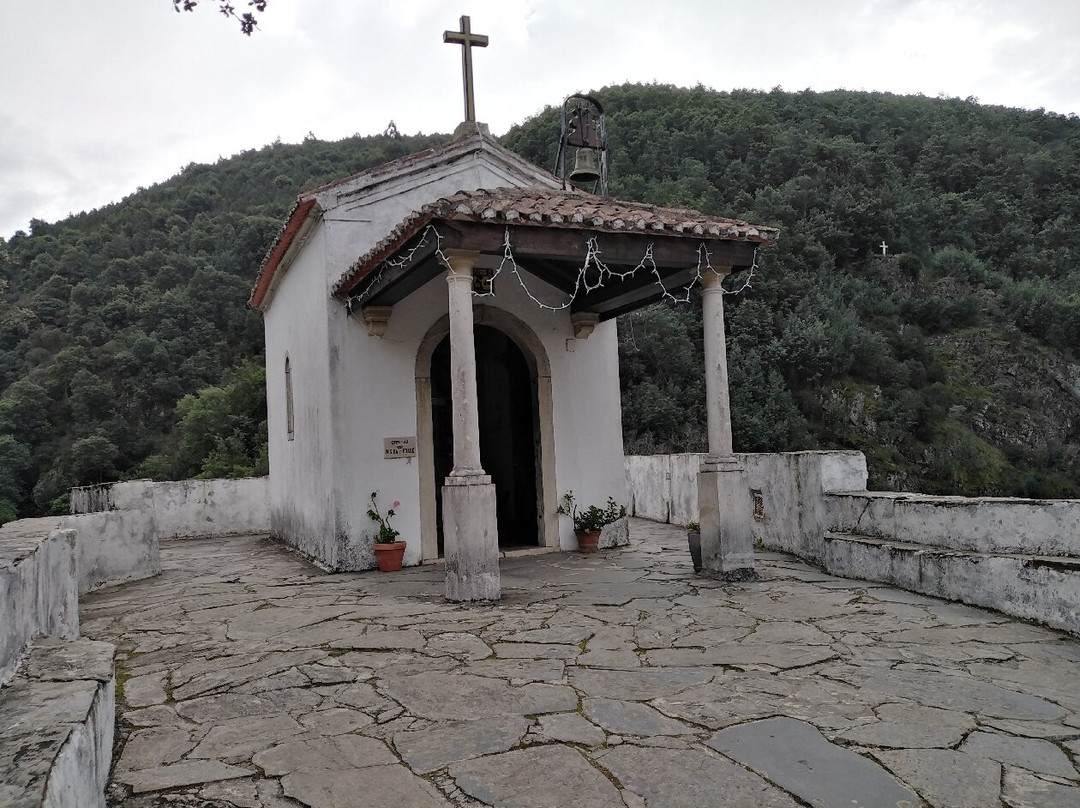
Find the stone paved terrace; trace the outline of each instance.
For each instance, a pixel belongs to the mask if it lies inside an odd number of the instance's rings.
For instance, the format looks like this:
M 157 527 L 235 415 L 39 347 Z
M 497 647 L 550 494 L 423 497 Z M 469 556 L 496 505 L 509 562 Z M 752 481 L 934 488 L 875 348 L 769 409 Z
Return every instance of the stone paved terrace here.
M 161 577 L 97 592 L 82 603 L 84 635 L 118 643 L 118 749 L 110 794 L 116 804 L 260 808 L 353 806 L 712 806 L 790 808 L 797 806 L 1080 806 L 1080 641 L 996 614 L 862 582 L 833 578 L 789 556 L 762 553 L 758 584 L 721 584 L 694 576 L 679 528 L 634 520 L 631 547 L 590 556 L 552 553 L 504 560 L 502 603 L 466 608 L 441 599 L 442 569 L 436 565 L 399 572 L 326 575 L 260 536 L 175 541 L 164 545 Z

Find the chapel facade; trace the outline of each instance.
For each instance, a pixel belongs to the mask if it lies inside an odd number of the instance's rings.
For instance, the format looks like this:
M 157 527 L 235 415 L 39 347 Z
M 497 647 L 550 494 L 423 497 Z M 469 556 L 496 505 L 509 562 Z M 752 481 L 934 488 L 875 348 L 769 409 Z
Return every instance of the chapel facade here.
M 361 258 L 425 205 L 465 189 L 502 188 L 560 189 L 558 179 L 505 150 L 473 123 L 445 145 L 373 169 L 302 195 L 263 265 L 250 303 L 264 312 L 273 534 L 333 571 L 372 568 L 374 525 L 366 515 L 371 491 L 378 491 L 381 506 L 400 501 L 394 525 L 408 541 L 406 565 L 440 556 L 440 486 L 452 468 L 453 424 L 449 364 L 449 301 L 445 277 L 421 278 L 418 267 L 403 267 L 390 295 L 360 297 L 347 285 Z M 487 293 L 473 295 L 481 422 L 480 450 L 497 487 L 496 505 L 501 546 L 572 547 L 573 533 L 555 514 L 561 493 L 572 489 L 580 501 L 625 500 L 614 321 L 581 326 L 571 310 L 549 311 L 528 298 L 530 293 L 556 306 L 562 303 L 560 292 L 534 277 L 520 283 L 506 268 Z M 425 252 L 447 237 L 438 223 L 427 222 Z M 402 453 L 389 455 L 387 440 L 409 438 Z M 497 265 L 490 257 L 478 262 L 492 275 Z M 384 284 L 391 273 L 382 267 Z
M 626 503 L 615 317 L 701 281 L 715 316 L 706 316 L 706 354 L 717 372 L 707 374 L 710 390 L 710 446 L 725 463 L 731 454 L 720 282 L 730 271 L 753 265 L 756 248 L 775 239 L 775 231 L 687 210 L 662 208 L 585 194 L 503 148 L 476 122 L 466 122 L 449 142 L 303 194 L 264 261 L 251 300 L 265 320 L 272 534 L 331 571 L 372 569 L 377 526 L 366 514 L 374 491 L 382 508 L 397 500 L 395 526 L 408 542 L 405 564 L 446 557 L 448 597 L 458 600 L 497 599 L 499 550 L 524 545 L 569 550 L 577 546 L 571 522 L 557 513 L 561 497 L 570 490 L 582 504 Z

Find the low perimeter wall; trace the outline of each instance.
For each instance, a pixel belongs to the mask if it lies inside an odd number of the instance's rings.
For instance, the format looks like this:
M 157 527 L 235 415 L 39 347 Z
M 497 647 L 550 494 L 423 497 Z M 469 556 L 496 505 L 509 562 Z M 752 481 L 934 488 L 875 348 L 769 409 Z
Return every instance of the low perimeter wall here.
M 115 648 L 112 644 L 79 640 L 77 535 L 71 530 L 57 530 L 55 518 L 17 520 L 0 527 L 0 805 L 30 808 L 106 808 L 105 789 L 111 761 L 115 717 L 113 660 Z
M 55 518 L 17 520 L 0 527 L 0 685 L 14 673 L 25 650 L 36 637 L 47 636 L 74 638 L 78 636 L 78 624 L 76 538 L 74 532 L 57 530 Z
M 921 593 L 985 607 L 1080 634 L 1080 500 L 1035 500 L 1004 498 L 974 498 L 866 491 L 866 461 L 859 452 L 801 452 L 763 455 L 738 455 L 748 471 L 753 538 L 766 548 L 789 552 L 818 563 L 834 575 L 884 582 Z M 697 470 L 703 454 L 627 457 L 627 474 L 633 515 L 679 524 L 697 520 Z
M 866 456 L 856 451 L 808 451 L 804 452 L 735 455 L 747 468 L 751 498 L 747 505 L 754 515 L 752 525 L 754 541 L 770 549 L 793 553 L 820 563 L 824 562 L 824 533 L 832 526 L 822 494 L 827 492 L 865 491 L 867 480 Z M 704 454 L 627 456 L 626 466 L 631 515 L 676 525 L 699 521 L 697 493 L 697 475 Z
M 78 532 L 79 586 L 80 594 L 105 586 L 148 577 L 160 571 L 159 541 L 179 537 L 197 537 L 269 531 L 268 477 L 254 478 L 157 482 L 142 480 L 113 483 L 71 489 L 72 515 L 60 518 L 60 527 Z
M 198 480 L 166 482 L 139 480 L 76 488 L 71 491 L 71 513 L 80 514 L 119 511 L 136 511 L 153 514 L 153 530 L 159 538 L 190 537 L 269 532 L 269 477 Z
M 1013 498 L 974 498 L 887 492 L 859 492 L 825 496 L 826 507 L 832 516 L 829 530 L 875 537 L 887 537 L 896 541 L 930 545 L 943 549 L 984 553 L 998 553 L 1080 557 L 1080 500 L 1037 500 Z

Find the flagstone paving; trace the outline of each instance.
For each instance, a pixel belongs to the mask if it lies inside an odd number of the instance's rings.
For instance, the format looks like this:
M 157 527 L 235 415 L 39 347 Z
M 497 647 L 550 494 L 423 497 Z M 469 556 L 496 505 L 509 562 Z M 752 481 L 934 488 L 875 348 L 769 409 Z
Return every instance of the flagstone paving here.
M 569 806 L 791 808 L 795 806 L 1013 808 L 1080 805 L 1080 640 L 989 612 L 864 582 L 834 578 L 787 555 L 759 553 L 760 582 L 732 584 L 696 577 L 680 529 L 633 519 L 630 547 L 597 553 L 531 555 L 502 560 L 503 601 L 495 605 L 461 606 L 443 601 L 441 566 L 406 569 L 399 573 L 325 574 L 261 536 L 172 541 L 163 545 L 161 577 L 96 592 L 81 601 L 83 634 L 118 644 L 118 742 L 109 798 L 112 805 L 241 808 L 396 806 Z

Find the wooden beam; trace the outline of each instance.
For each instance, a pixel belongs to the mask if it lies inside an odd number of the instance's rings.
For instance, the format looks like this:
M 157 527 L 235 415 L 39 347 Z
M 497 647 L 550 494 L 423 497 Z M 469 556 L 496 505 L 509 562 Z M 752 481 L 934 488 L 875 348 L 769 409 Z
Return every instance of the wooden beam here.
M 364 305 L 392 305 L 425 283 L 433 276 L 428 265 L 433 261 L 438 264 L 435 252 L 439 242 L 432 235 L 426 235 L 426 228 L 425 235 L 416 236 L 396 251 L 392 257 L 401 259 L 415 246 L 416 250 L 409 261 L 397 266 L 383 265 L 381 270 L 377 267 L 367 276 L 341 290 L 337 296 L 348 297 L 362 290 L 367 290 L 364 296 Z M 396 299 L 390 300 L 385 294 L 393 287 L 400 286 L 403 293 L 390 295 Z M 413 278 L 420 274 L 422 278 Z
M 511 250 L 519 268 L 568 294 L 572 293 L 579 273 L 587 258 L 589 238 L 596 238 L 599 260 L 616 272 L 626 272 L 640 266 L 633 278 L 622 282 L 632 286 L 620 288 L 611 283 L 575 302 L 574 311 L 594 310 L 597 305 L 607 306 L 610 299 L 635 292 L 638 287 L 656 286 L 651 264 L 641 265 L 651 246 L 652 261 L 669 286 L 686 285 L 673 278 L 696 275 L 701 259 L 699 252 L 703 239 L 709 252 L 708 263 L 715 267 L 730 266 L 737 270 L 753 265 L 755 243 L 658 232 L 609 232 L 567 227 L 510 225 Z M 415 249 L 410 261 L 399 266 L 387 266 L 343 289 L 338 296 L 346 297 L 365 289 L 363 305 L 394 305 L 443 271 L 434 250 L 464 249 L 502 256 L 507 223 L 484 223 L 450 220 L 433 223 L 443 241 L 418 234 L 393 252 L 398 259 Z
M 651 243 L 653 261 L 660 267 L 678 267 L 697 266 L 699 261 L 698 249 L 704 239 L 710 254 L 710 263 L 714 266 L 749 267 L 753 262 L 755 243 L 697 236 L 679 236 L 666 232 L 616 232 L 546 226 L 510 225 L 510 242 L 513 253 L 517 258 L 539 257 L 552 260 L 584 262 L 590 237 L 595 237 L 600 252 L 599 257 L 606 264 L 635 267 L 644 257 Z M 436 225 L 446 242 L 443 246 L 501 253 L 504 247 L 505 222 L 487 224 L 472 222 L 448 221 Z
M 576 300 L 571 308 L 572 311 L 594 311 L 606 320 L 615 315 L 611 312 L 623 313 L 662 300 L 664 295 L 664 289 L 677 297 L 684 294 L 684 288 L 697 278 L 696 268 L 665 275 L 663 289 L 656 281 L 656 277 L 650 273 L 647 279 L 636 278 L 621 283 L 617 281 Z

